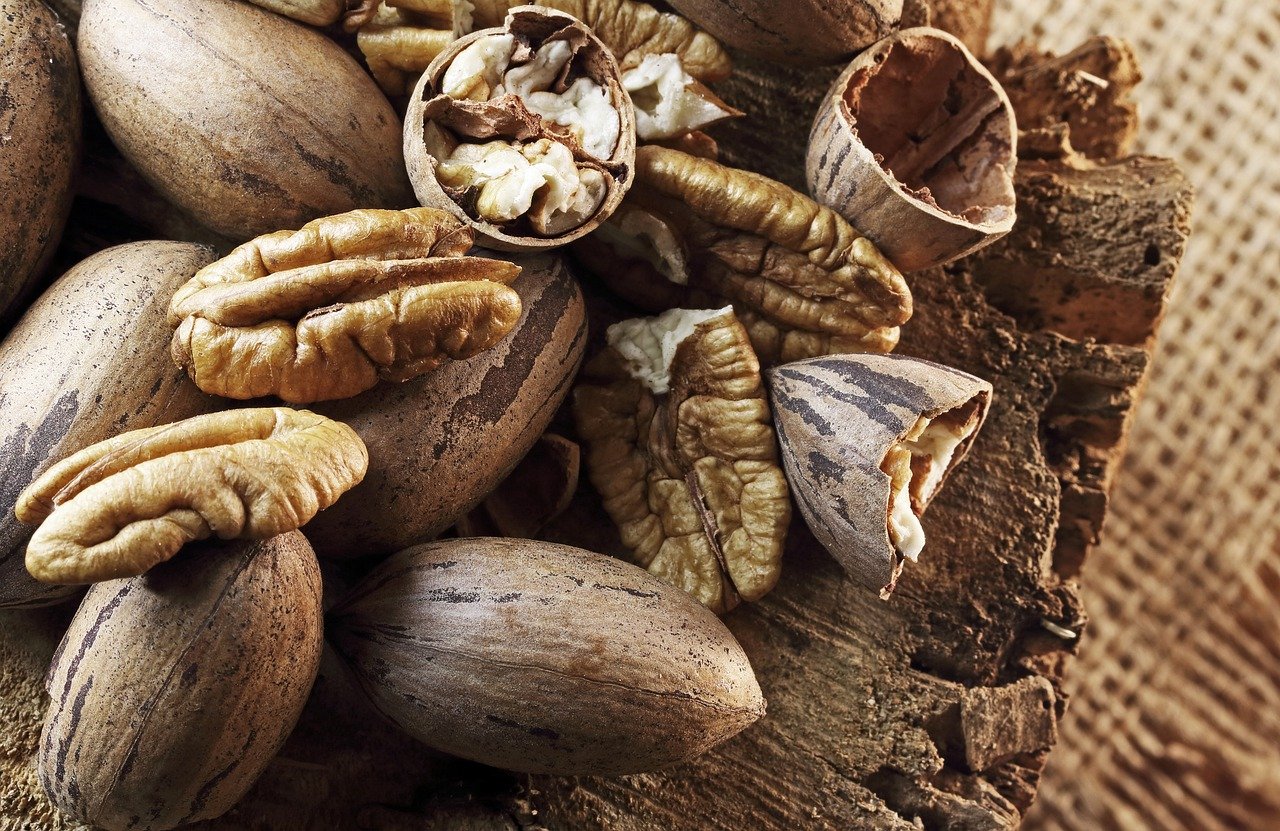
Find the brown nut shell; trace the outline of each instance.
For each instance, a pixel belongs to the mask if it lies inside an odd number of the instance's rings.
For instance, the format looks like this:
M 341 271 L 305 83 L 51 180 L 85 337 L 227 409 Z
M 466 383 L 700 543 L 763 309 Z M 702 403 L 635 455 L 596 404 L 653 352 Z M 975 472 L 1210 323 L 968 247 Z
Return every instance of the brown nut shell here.
M 905 558 L 894 546 L 889 528 L 894 492 L 899 486 L 885 470 L 887 456 L 902 444 L 923 419 L 942 421 L 953 413 L 967 423 L 968 433 L 959 441 L 942 470 L 936 471 L 929 490 L 912 496 L 912 509 L 918 517 L 971 447 L 989 407 L 992 385 L 967 373 L 920 359 L 891 355 L 842 355 L 806 360 L 778 367 L 768 374 L 781 454 L 795 501 L 814 535 L 859 584 L 886 597 L 894 589 Z
M 328 26 L 334 24 L 341 18 L 348 8 L 348 0 L 248 0 L 256 5 L 273 12 L 313 26 Z
M 709 0 L 670 0 L 674 8 L 724 43 L 749 54 L 793 65 L 838 64 L 897 28 L 904 0 Z
M 853 60 L 832 86 L 815 117 L 805 165 L 809 190 L 816 200 L 836 210 L 872 240 L 901 271 L 910 272 L 950 262 L 1007 235 L 1015 221 L 1014 175 L 1018 132 L 1011 103 L 998 82 L 956 37 L 936 29 L 914 28 L 887 37 Z
M 511 286 L 519 293 L 524 312 L 512 332 L 494 347 L 470 359 L 452 362 L 425 376 L 402 384 L 379 386 L 355 398 L 317 404 L 314 410 L 351 425 L 369 448 L 370 464 L 364 482 L 308 525 L 305 532 L 322 557 L 347 558 L 388 554 L 438 535 L 495 489 L 542 435 L 569 390 L 586 345 L 584 300 L 569 270 L 555 256 L 537 255 L 514 259 L 524 270 Z
M 763 715 L 766 704 L 747 658 L 727 628 L 686 594 L 627 563 L 567 546 L 523 540 L 479 538 L 443 541 L 405 550 L 377 569 L 334 612 L 330 637 L 378 708 L 414 737 L 438 749 L 494 766 L 536 773 L 613 775 L 646 771 L 691 758 L 740 732 Z
M 81 262 L 56 281 L 27 312 L 0 347 L 0 609 L 58 602 L 76 592 L 74 587 L 39 584 L 24 569 L 25 551 L 34 529 L 17 521 L 14 510 L 20 491 L 55 462 L 120 431 L 143 428 L 212 411 L 222 404 L 199 391 L 168 356 L 166 314 L 169 295 L 214 257 L 210 248 L 180 242 L 138 242 L 107 249 Z
M 239 241 L 283 228 L 296 228 L 313 219 L 361 207 L 399 208 L 412 204 L 412 194 L 403 169 L 398 118 L 369 75 L 334 42 L 320 33 L 244 2 L 224 0 L 86 0 L 78 44 L 87 90 L 116 146 L 164 197 L 213 230 Z
M 609 48 L 575 17 L 556 10 L 533 6 L 518 6 L 509 12 L 504 26 L 479 31 L 459 39 L 434 59 L 413 91 L 405 119 L 403 152 L 410 180 L 420 204 L 446 210 L 474 229 L 479 243 L 503 251 L 536 251 L 559 247 L 586 236 L 607 219 L 622 202 L 633 178 L 636 144 L 634 106 L 622 86 L 620 69 Z M 602 201 L 587 221 L 563 233 L 542 237 L 527 229 L 523 232 L 475 217 L 446 190 L 439 178 L 440 161 L 430 148 L 436 142 L 458 138 L 435 123 L 446 116 L 437 113 L 447 98 L 441 91 L 446 72 L 460 54 L 482 38 L 512 33 L 536 46 L 547 41 L 571 37 L 584 44 L 573 59 L 586 76 L 604 88 L 619 117 L 619 138 L 608 159 L 596 159 L 569 140 L 576 163 L 592 165 L 604 174 L 606 191 Z M 542 119 L 519 106 L 516 113 L 488 111 L 480 115 L 487 137 L 472 138 L 469 142 L 482 143 L 492 138 L 511 139 L 553 138 Z M 474 102 L 463 102 L 466 112 L 454 117 L 464 118 L 475 114 Z M 490 104 L 514 98 L 509 95 Z
M 17 307 L 42 273 L 59 242 L 71 202 L 73 179 L 81 142 L 81 112 L 79 74 L 67 32 L 54 14 L 40 0 L 0 0 L 0 117 L 0 248 L 0 336 L 17 313 Z
M 224 814 L 246 793 L 291 733 L 315 680 L 322 648 L 321 578 L 315 557 L 302 535 L 293 532 L 262 542 L 204 542 L 145 576 L 99 584 L 88 592 L 55 656 L 46 682 L 51 701 L 41 738 L 37 762 L 41 783 L 52 801 L 68 816 L 109 831 L 171 828 Z

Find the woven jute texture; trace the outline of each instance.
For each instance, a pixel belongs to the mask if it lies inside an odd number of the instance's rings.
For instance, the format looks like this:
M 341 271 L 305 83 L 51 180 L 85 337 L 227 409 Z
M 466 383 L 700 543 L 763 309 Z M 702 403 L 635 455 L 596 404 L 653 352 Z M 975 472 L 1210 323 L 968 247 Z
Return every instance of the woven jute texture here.
M 1001 0 L 992 46 L 1029 36 L 1055 51 L 1068 50 L 1090 35 L 1104 32 L 1128 38 L 1135 46 L 1147 77 L 1138 94 L 1144 118 L 1140 150 L 1180 159 L 1198 190 L 1195 224 L 1144 404 L 1139 412 L 1102 545 L 1088 564 L 1082 581 L 1092 622 L 1066 689 L 1073 695 L 1060 745 L 1052 757 L 1028 829 L 1280 829 L 1280 429 L 1280 51 L 1280 2 L 1269 0 L 1095 0 L 1079 4 L 1052 0 Z

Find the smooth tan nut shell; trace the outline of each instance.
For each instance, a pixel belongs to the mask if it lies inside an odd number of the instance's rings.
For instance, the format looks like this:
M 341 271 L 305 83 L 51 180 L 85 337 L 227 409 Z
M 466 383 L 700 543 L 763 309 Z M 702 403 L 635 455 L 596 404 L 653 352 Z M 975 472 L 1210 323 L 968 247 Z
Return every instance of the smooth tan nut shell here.
M 86 0 L 78 44 L 86 88 L 109 134 L 124 155 L 168 200 L 211 229 L 239 241 L 283 228 L 297 228 L 312 219 L 361 207 L 404 207 L 413 203 L 401 156 L 400 122 L 385 97 L 365 71 L 334 42 L 320 33 L 246 3 L 229 0 Z
M 137 575 L 174 556 L 185 543 L 210 537 L 263 539 L 297 529 L 363 479 L 369 460 L 364 445 L 349 426 L 308 412 L 276 407 L 227 411 L 125 433 L 86 448 L 51 467 L 20 495 L 14 512 L 21 521 L 39 526 L 26 549 L 27 570 L 40 581 L 59 583 L 84 583 Z
M 13 512 L 20 491 L 53 463 L 119 431 L 143 428 L 212 411 L 220 403 L 199 391 L 169 357 L 165 316 L 168 297 L 198 269 L 214 259 L 210 248 L 181 242 L 137 242 L 104 250 L 84 260 L 58 279 L 36 302 L 0 346 L 0 526 L 0 608 L 45 605 L 63 600 L 78 589 L 39 583 L 27 573 L 23 557 L 33 529 L 19 522 Z
M 67 33 L 54 14 L 40 0 L 3 0 L 0 4 L 0 90 L 4 91 L 0 106 L 0 284 L 0 336 L 4 333 L 20 302 L 43 271 L 58 244 L 71 202 L 73 181 L 81 140 L 81 112 L 79 74 Z
M 736 0 L 671 0 L 671 6 L 726 44 L 749 54 L 793 65 L 834 64 L 846 59 L 897 28 L 904 0 Z
M 1010 231 L 1016 218 L 1013 179 L 1017 153 L 1017 125 L 1010 101 L 997 81 L 957 38 L 935 29 L 914 28 L 891 35 L 858 56 L 832 85 L 815 118 L 808 149 L 806 175 L 813 198 L 837 211 L 867 236 L 905 273 L 947 263 L 989 244 Z M 861 122 L 851 110 L 853 92 L 860 92 Z
M 470 359 L 452 362 L 421 378 L 397 385 L 384 384 L 353 398 L 316 404 L 314 410 L 350 424 L 369 448 L 370 464 L 366 480 L 304 529 L 320 556 L 343 559 L 390 553 L 430 539 L 446 529 L 499 485 L 547 428 L 571 386 L 585 348 L 586 326 L 583 298 L 572 275 L 558 258 L 546 254 L 513 258 L 524 269 L 512 286 L 519 293 L 524 311 L 514 330 L 493 348 Z
M 473 242 L 471 231 L 447 213 L 427 207 L 402 211 L 360 210 L 315 220 L 297 231 L 283 231 L 258 237 L 200 271 L 174 295 L 170 310 L 173 358 L 205 392 L 242 400 L 272 395 L 300 404 L 354 396 L 382 380 L 405 381 L 433 370 L 446 361 L 468 358 L 494 345 L 512 329 L 522 311 L 518 294 L 508 286 L 521 270 L 507 261 L 464 256 Z
M 559 247 L 586 236 L 607 219 L 622 201 L 631 185 L 635 160 L 636 142 L 634 106 L 622 86 L 618 65 L 608 47 L 572 16 L 556 10 L 532 6 L 518 6 L 509 13 L 506 26 L 477 31 L 456 41 L 435 59 L 414 88 L 405 118 L 403 151 L 409 177 L 420 204 L 447 211 L 475 230 L 479 243 L 499 250 L 515 252 L 544 250 Z M 558 23 L 580 27 L 587 33 L 602 67 L 614 92 L 613 103 L 619 114 L 621 131 L 617 147 L 607 162 L 616 168 L 609 177 L 609 186 L 603 202 L 592 217 L 567 233 L 552 237 L 520 236 L 507 233 L 495 224 L 470 216 L 465 209 L 446 193 L 437 178 L 438 161 L 427 149 L 424 139 L 426 103 L 437 96 L 444 74 L 457 55 L 478 39 L 508 32 L 514 18 L 519 18 L 518 26 L 530 26 L 529 21 L 540 21 L 538 25 L 548 30 Z
M 104 829 L 167 829 L 224 814 L 245 794 L 278 751 L 296 723 L 316 676 L 322 645 L 321 577 L 314 555 L 302 535 L 295 532 L 259 542 L 209 542 L 192 547 L 144 577 L 102 583 L 89 590 L 55 656 L 46 682 L 51 701 L 41 737 L 37 764 L 41 783 L 50 799 L 68 816 Z
M 886 453 L 908 433 L 922 416 L 930 418 L 978 400 L 979 429 L 988 409 L 992 384 L 958 370 L 919 359 L 890 355 L 842 355 L 805 360 L 781 366 L 768 373 L 776 426 L 789 482 L 796 502 L 815 536 L 859 584 L 886 597 L 893 588 L 903 565 L 890 540 L 887 524 L 891 478 L 880 469 Z M 946 475 L 964 458 L 977 434 L 977 429 L 955 452 Z
M 612 775 L 647 771 L 696 756 L 741 731 L 762 716 L 766 705 L 747 658 L 727 628 L 686 594 L 627 563 L 567 546 L 521 540 L 479 538 L 443 541 L 405 550 L 378 568 L 334 612 L 330 637 L 378 708 L 414 737 L 441 750 L 494 766 L 537 773 Z

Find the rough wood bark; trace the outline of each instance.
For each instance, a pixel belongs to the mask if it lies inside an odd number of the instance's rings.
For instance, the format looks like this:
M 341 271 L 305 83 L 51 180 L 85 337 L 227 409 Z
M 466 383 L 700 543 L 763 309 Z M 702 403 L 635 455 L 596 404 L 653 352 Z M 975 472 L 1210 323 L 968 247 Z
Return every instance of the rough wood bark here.
M 901 352 L 944 362 L 989 379 L 996 391 L 987 425 L 970 456 L 925 515 L 930 545 L 888 603 L 852 583 L 798 522 L 792 535 L 780 585 L 763 602 L 735 611 L 727 620 L 751 657 L 770 705 L 767 718 L 729 744 L 691 764 L 655 774 L 612 779 L 525 778 L 442 758 L 394 731 L 360 700 L 338 666 L 329 659 L 298 730 L 246 800 L 211 829 L 514 829 L 871 829 L 1014 829 L 1033 798 L 1063 704 L 1059 686 L 1084 620 L 1073 578 L 1099 531 L 1130 415 L 1149 362 L 1149 346 L 1188 232 L 1190 190 L 1175 163 L 1143 157 L 1092 167 L 1067 158 L 1025 165 L 1017 180 L 1022 221 L 1009 240 L 977 260 L 911 275 L 918 311 L 903 333 Z M 726 133 L 726 155 L 799 178 L 808 121 L 791 72 L 745 66 L 741 90 L 758 83 L 757 110 L 774 101 L 800 112 L 763 121 L 787 130 Z M 616 544 L 607 528 L 588 520 L 600 508 L 587 489 L 545 535 L 603 550 Z M 0 805 L 17 805 L 36 830 L 55 827 L 19 778 L 5 779 Z M 0 735 L 17 737 L 4 749 L 7 760 L 21 759 L 33 708 L 0 709 Z M 1 676 L 0 699 L 16 703 L 33 688 L 29 673 Z M 326 572 L 326 592 L 338 594 L 358 569 L 348 564 Z M 12 650 L 28 635 L 0 617 L 0 650 Z M 1083 290 L 1092 299 L 1069 316 L 1055 310 Z M 1100 313 L 1113 303 L 1129 308 L 1124 319 Z M 1154 242 L 1161 256 L 1145 256 Z

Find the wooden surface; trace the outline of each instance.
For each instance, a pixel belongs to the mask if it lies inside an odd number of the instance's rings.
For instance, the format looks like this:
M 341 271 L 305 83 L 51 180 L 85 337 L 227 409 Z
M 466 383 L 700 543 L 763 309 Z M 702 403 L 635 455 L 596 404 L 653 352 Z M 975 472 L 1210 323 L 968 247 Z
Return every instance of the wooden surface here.
M 1035 790 L 1064 705 L 1059 686 L 1084 621 L 1073 577 L 1098 534 L 1127 424 L 1150 359 L 1142 332 L 1153 333 L 1186 238 L 1190 191 L 1174 163 L 1139 158 L 1085 169 L 1052 158 L 1024 166 L 1018 180 L 1023 220 L 1010 243 L 969 264 L 911 275 L 917 315 L 904 329 L 901 352 L 949 363 L 990 380 L 996 388 L 991 415 L 975 449 L 924 518 L 930 544 L 887 603 L 853 584 L 799 523 L 793 529 L 780 585 L 767 599 L 726 618 L 752 659 L 769 704 L 767 718 L 728 744 L 689 765 L 654 774 L 610 780 L 520 777 L 446 759 L 397 734 L 363 703 L 330 653 L 298 730 L 244 803 L 208 828 L 549 829 L 917 829 L 995 829 L 1016 827 Z M 741 78 L 726 87 L 729 102 L 758 114 L 774 100 L 786 114 L 724 131 L 727 156 L 798 179 L 812 96 L 793 92 L 813 79 L 744 61 Z M 52 640 L 24 635 L 34 623 L 54 631 L 61 617 L 47 612 L 0 619 L 0 651 L 25 649 L 27 673 L 6 673 L 0 693 L 18 705 Z M 545 535 L 608 549 L 611 535 L 585 489 L 569 514 Z M 3 735 L 13 735 L 0 762 L 19 774 L 34 707 L 0 709 Z M 16 805 L 37 829 L 57 827 L 17 774 L 0 786 L 0 817 Z M 352 565 L 327 568 L 325 593 L 336 596 L 359 572 Z M 1151 298 L 1120 319 L 1097 310 L 1136 296 Z

